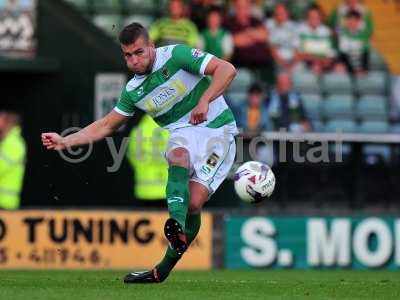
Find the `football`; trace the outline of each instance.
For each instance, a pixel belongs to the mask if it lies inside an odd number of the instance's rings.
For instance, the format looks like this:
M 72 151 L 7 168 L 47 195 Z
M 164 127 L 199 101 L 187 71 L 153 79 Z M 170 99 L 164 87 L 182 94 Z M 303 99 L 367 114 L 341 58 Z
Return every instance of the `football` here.
M 273 172 L 269 166 L 260 162 L 254 161 L 249 161 L 240 166 L 235 173 L 234 180 L 234 187 L 236 192 L 240 199 L 246 202 L 253 203 L 257 203 L 262 201 L 270 197 L 274 191 L 275 185 L 275 176 Z

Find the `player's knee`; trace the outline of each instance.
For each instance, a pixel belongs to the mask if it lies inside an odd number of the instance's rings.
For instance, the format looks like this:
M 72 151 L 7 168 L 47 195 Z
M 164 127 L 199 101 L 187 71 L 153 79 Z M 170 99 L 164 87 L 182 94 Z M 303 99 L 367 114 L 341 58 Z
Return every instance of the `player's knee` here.
M 198 202 L 191 202 L 189 208 L 189 212 L 193 214 L 196 213 L 200 213 L 202 208 L 202 204 Z
M 203 205 L 203 201 L 201 197 L 196 195 L 192 195 L 189 207 L 189 212 L 192 213 L 200 213 Z
M 184 148 L 176 148 L 169 152 L 167 157 L 169 165 L 172 166 L 178 166 L 186 168 L 189 168 L 189 152 Z

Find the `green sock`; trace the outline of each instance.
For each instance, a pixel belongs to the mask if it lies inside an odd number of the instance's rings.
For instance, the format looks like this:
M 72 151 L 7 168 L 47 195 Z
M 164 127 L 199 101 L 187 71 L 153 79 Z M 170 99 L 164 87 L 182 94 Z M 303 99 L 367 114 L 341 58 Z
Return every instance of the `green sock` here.
M 189 172 L 187 168 L 176 166 L 170 166 L 168 172 L 168 181 L 166 189 L 166 194 L 169 213 L 171 217 L 178 221 L 184 231 L 185 231 L 185 226 L 189 203 Z
M 156 267 L 159 273 L 161 281 L 166 279 L 171 271 L 179 260 L 181 256 L 178 255 L 176 251 L 172 249 L 168 246 L 164 257 L 160 263 Z M 186 220 L 186 230 L 185 232 L 187 236 L 188 240 L 188 245 L 194 240 L 198 233 L 200 228 L 201 222 L 201 218 L 200 214 L 190 215 L 189 213 Z

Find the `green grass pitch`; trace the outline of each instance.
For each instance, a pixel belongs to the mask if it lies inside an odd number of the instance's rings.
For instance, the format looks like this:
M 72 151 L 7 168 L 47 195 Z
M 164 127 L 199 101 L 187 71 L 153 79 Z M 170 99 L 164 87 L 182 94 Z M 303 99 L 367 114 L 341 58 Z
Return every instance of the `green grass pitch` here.
M 227 299 L 324 299 L 400 299 L 400 272 L 370 271 L 233 271 L 174 272 L 165 283 L 154 285 L 124 285 L 121 280 L 126 272 L 102 271 L 0 271 L 0 299 L 22 299 L 27 300 L 38 299 L 42 300 L 51 299 L 94 299 L 172 299 L 176 300 L 183 299 L 211 299 L 215 300 Z

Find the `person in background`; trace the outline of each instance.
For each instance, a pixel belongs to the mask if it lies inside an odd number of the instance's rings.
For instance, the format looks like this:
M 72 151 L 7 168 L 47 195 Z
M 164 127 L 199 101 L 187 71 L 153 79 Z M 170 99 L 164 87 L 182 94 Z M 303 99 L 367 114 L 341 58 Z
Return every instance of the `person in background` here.
M 229 61 L 233 52 L 233 43 L 231 34 L 227 31 L 221 27 L 222 22 L 222 18 L 221 11 L 218 7 L 212 7 L 209 11 L 207 17 L 207 27 L 201 34 L 201 48 L 207 52 L 225 60 Z
M 362 15 L 357 11 L 349 11 L 347 15 L 344 29 L 339 32 L 338 39 L 339 64 L 342 64 L 350 74 L 362 74 L 368 71 L 369 67 L 369 54 L 370 42 L 368 32 L 362 25 Z
M 335 51 L 333 46 L 332 33 L 330 29 L 322 23 L 322 13 L 319 7 L 313 4 L 308 11 L 306 22 L 299 26 L 299 33 L 300 43 L 299 52 L 299 59 L 303 61 L 307 67 L 315 73 L 320 74 L 321 72 L 330 70 L 333 65 L 335 58 Z
M 20 195 L 22 188 L 25 170 L 26 148 L 25 142 L 21 134 L 20 120 L 20 116 L 12 106 L 2 107 L 0 109 L 0 208 L 9 210 L 18 209 L 20 206 Z
M 271 47 L 271 54 L 279 71 L 291 71 L 297 62 L 297 49 L 299 46 L 299 38 L 297 33 L 296 24 L 290 20 L 288 9 L 284 4 L 277 4 L 274 10 L 273 18 L 265 22 L 265 25 L 269 33 L 269 40 Z
M 157 46 L 161 46 L 173 44 L 186 44 L 192 47 L 197 47 L 199 42 L 199 34 L 196 25 L 191 21 L 185 17 L 185 6 L 183 0 L 169 0 L 169 17 L 162 18 L 151 25 L 149 31 L 150 38 Z
M 267 47 L 267 42 L 268 34 L 266 29 L 260 20 L 251 15 L 251 4 L 250 0 L 235 0 L 234 5 L 234 16 L 227 20 L 227 28 L 232 33 L 234 46 L 234 51 L 232 59 L 233 64 L 238 66 L 258 68 L 267 66 L 270 62 L 269 51 Z
M 196 25 L 198 29 L 198 30 L 202 31 L 207 28 L 207 23 L 206 21 L 209 10 L 213 7 L 217 5 L 219 6 L 220 5 L 215 2 L 220 2 L 222 1 L 210 0 L 191 0 L 190 3 L 189 7 L 190 11 L 190 18 Z
M 277 131 L 283 128 L 291 132 L 306 132 L 311 130 L 310 122 L 306 118 L 301 98 L 297 93 L 292 90 L 291 80 L 288 73 L 280 73 L 277 78 L 276 89 L 271 92 L 268 105 L 268 112 L 273 124 L 273 129 Z
M 368 8 L 358 0 L 345 0 L 332 12 L 328 19 L 328 23 L 330 27 L 334 29 L 337 34 L 340 34 L 341 31 L 346 28 L 346 17 L 350 11 L 356 11 L 360 14 L 361 18 L 360 26 L 360 30 L 362 30 L 368 38 L 372 37 L 374 27 L 373 23 L 372 16 Z
M 265 96 L 262 88 L 259 84 L 255 83 L 250 86 L 248 91 L 247 100 L 243 102 L 237 110 L 237 122 L 239 127 L 246 131 L 257 131 L 268 130 L 272 129 L 265 104 Z
M 135 180 L 134 195 L 140 202 L 140 206 L 161 206 L 165 205 L 165 200 L 166 196 L 165 191 L 168 175 L 168 165 L 162 153 L 166 149 L 168 138 L 168 131 L 159 127 L 150 116 L 144 115 L 136 128 L 131 131 L 129 144 L 127 154 L 127 158 L 133 169 L 135 174 L 134 176 Z

